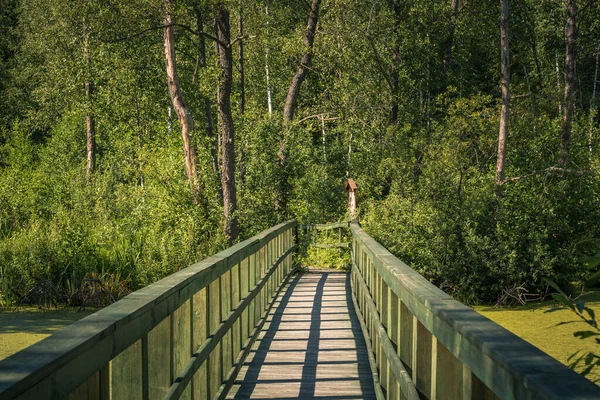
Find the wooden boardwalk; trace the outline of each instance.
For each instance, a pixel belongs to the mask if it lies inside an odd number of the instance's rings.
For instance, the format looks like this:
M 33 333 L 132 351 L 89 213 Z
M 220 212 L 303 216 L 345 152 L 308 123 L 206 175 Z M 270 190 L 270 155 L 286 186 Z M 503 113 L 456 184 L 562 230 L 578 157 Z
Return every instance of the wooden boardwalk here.
M 274 305 L 270 316 L 228 395 L 228 399 L 268 398 L 289 399 L 375 399 L 373 379 L 363 335 L 352 303 L 349 274 L 321 270 L 295 276 L 284 289 Z

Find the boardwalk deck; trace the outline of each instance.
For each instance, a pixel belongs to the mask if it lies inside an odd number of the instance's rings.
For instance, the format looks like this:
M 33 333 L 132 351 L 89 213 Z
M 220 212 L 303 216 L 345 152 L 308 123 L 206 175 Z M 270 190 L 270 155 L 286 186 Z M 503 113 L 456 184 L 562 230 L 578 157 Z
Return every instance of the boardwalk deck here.
M 352 304 L 349 275 L 344 273 L 324 271 L 315 271 L 294 277 L 274 304 L 273 310 L 227 398 L 231 399 L 264 398 L 295 399 L 374 399 L 375 395 L 367 351 L 359 323 Z

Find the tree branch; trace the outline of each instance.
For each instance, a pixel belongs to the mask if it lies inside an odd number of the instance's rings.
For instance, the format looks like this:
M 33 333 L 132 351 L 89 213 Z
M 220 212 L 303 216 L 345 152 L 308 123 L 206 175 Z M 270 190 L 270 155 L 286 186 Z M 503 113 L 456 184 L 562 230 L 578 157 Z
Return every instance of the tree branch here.
M 573 170 L 560 167 L 552 166 L 538 171 L 533 171 L 527 174 L 521 176 L 508 178 L 502 181 L 501 185 L 503 185 L 510 182 L 517 181 L 535 176 L 536 175 L 546 172 L 547 173 L 568 173 L 580 175 L 584 175 L 590 173 L 590 171 L 583 170 Z
M 247 35 L 240 36 L 234 39 L 229 45 L 229 47 L 231 47 L 239 41 L 246 39 L 252 39 L 257 37 L 257 35 Z
M 330 113 L 323 113 L 319 114 L 316 114 L 305 117 L 301 119 L 296 123 L 299 124 L 307 120 L 314 118 L 322 118 L 324 122 L 325 121 L 336 120 L 341 119 L 338 117 L 329 117 L 325 118 L 325 116 L 332 114 Z
M 127 41 L 141 36 L 153 30 L 162 29 L 174 26 L 182 28 L 189 33 L 197 36 L 202 35 L 218 43 L 222 46 L 227 47 L 227 44 L 221 41 L 214 36 L 208 33 L 194 30 L 189 26 L 177 23 L 171 23 L 152 27 L 144 29 L 131 35 L 115 39 L 109 40 L 100 40 L 104 43 L 115 43 Z M 230 46 L 233 44 L 231 42 Z

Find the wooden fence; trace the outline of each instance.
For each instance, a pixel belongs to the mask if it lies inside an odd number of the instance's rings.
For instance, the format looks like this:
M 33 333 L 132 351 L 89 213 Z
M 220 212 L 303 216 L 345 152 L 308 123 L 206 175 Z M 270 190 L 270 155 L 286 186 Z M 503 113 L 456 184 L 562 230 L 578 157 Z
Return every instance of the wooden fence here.
M 203 399 L 224 398 L 262 326 L 277 294 L 293 272 L 292 254 L 296 247 L 294 240 L 295 220 L 279 225 L 138 291 L 28 348 L 0 362 L 0 399 L 54 399 L 59 398 L 80 399 Z
M 454 300 L 395 257 L 360 228 L 357 223 L 351 223 L 353 264 L 351 280 L 354 300 L 376 369 L 375 380 L 379 398 L 396 399 L 416 399 L 420 396 L 431 399 L 600 399 L 600 388 L 533 346 L 466 306 Z

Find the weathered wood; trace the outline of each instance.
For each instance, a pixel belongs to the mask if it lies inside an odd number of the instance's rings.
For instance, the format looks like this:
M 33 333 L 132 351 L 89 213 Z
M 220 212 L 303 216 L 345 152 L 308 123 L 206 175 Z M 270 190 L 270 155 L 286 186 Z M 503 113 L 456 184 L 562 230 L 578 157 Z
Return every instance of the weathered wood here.
M 139 340 L 116 357 L 111 363 L 111 398 L 116 399 L 137 399 L 142 398 L 142 370 L 141 366 L 142 362 L 142 351 L 141 340 Z
M 350 248 L 350 244 L 348 243 L 339 243 L 329 244 L 325 243 L 323 244 L 315 244 L 314 247 L 319 248 L 325 249 L 332 248 Z
M 423 396 L 430 398 L 451 398 L 455 396 L 474 399 L 495 397 L 504 398 L 549 398 L 556 399 L 590 397 L 600 397 L 600 389 L 542 352 L 471 309 L 455 301 L 396 258 L 363 231 L 355 222 L 351 224 L 353 242 L 352 247 L 353 269 L 364 276 L 365 285 L 369 287 L 378 308 L 380 292 L 377 288 L 387 286 L 396 297 L 399 307 L 397 321 L 390 318 L 389 323 L 397 324 L 397 330 L 387 328 L 386 336 L 397 337 L 397 348 L 402 362 Z M 366 318 L 378 316 L 375 312 L 367 312 L 370 303 L 359 298 L 358 304 Z
M 368 333 L 372 339 L 377 336 L 377 340 L 373 340 L 378 346 L 371 346 L 377 360 L 377 367 L 380 373 L 379 378 L 381 386 L 388 391 L 392 384 L 388 379 L 388 368 L 393 374 L 394 385 L 399 385 L 402 391 L 408 399 L 419 399 L 415 386 L 409 375 L 401 361 L 390 339 L 386 330 L 376 315 L 377 313 L 376 306 L 372 298 L 367 295 L 368 291 L 367 284 L 358 270 L 353 267 L 356 283 L 360 290 L 365 296 L 364 304 L 358 312 L 364 312 L 369 309 L 369 314 L 373 316 L 371 326 L 367 328 Z M 385 379 L 381 378 L 385 375 Z
M 161 322 L 152 330 L 147 334 L 148 348 L 148 377 L 149 387 L 148 391 L 150 399 L 162 399 L 167 392 L 171 384 L 170 368 L 171 350 L 170 342 L 171 326 L 170 316 Z M 165 374 L 165 370 L 169 372 Z
M 205 342 L 208 336 L 208 327 L 207 292 L 207 287 L 194 295 L 192 299 L 193 308 L 193 312 L 192 316 L 193 322 L 192 350 L 198 348 L 200 344 Z M 193 398 L 196 400 L 204 400 L 208 399 L 208 387 L 207 362 L 204 361 L 194 376 L 193 381 Z
M 192 350 L 191 331 L 192 327 L 191 312 L 191 308 L 190 299 L 175 311 L 171 317 L 172 336 L 171 337 L 172 359 L 172 379 L 180 375 L 191 356 Z M 191 387 L 188 387 L 183 393 L 182 398 L 187 400 L 191 399 Z
M 343 221 L 341 222 L 334 223 L 328 224 L 299 224 L 297 225 L 298 229 L 309 230 L 330 230 L 340 228 L 349 228 L 350 226 L 350 222 L 352 221 Z
M 228 371 L 224 372 L 223 363 L 227 361 L 223 357 L 223 351 L 224 345 L 222 339 L 229 334 L 232 327 L 242 314 L 243 310 L 264 289 L 267 282 L 286 256 L 296 249 L 292 247 L 283 255 L 277 260 L 255 287 L 217 326 L 215 330 L 211 332 L 209 337 L 196 351 L 183 369 L 182 373 L 176 378 L 174 383 L 165 397 L 165 399 L 178 399 L 183 393 L 191 378 L 202 364 L 208 359 L 209 363 L 209 384 L 212 398 L 218 395 L 221 386 L 224 382 L 224 377 L 228 376 Z M 213 285 L 215 285 L 215 291 L 219 291 L 223 286 L 219 279 L 209 286 L 209 293 L 213 292 Z M 223 300 L 222 291 L 220 294 L 221 303 Z M 220 348 L 222 351 L 213 351 Z M 211 357 L 214 361 L 211 365 Z M 218 381 L 219 386 L 215 387 Z M 223 309 L 222 306 L 217 309 Z
M 348 285 L 349 275 L 342 273 L 310 273 L 295 277 L 279 296 L 269 315 L 269 319 L 252 350 L 251 357 L 241 370 L 240 375 L 226 398 L 317 398 L 321 396 L 352 399 L 376 399 L 372 381 L 372 375 L 364 342 L 361 337 L 358 322 L 353 311 L 350 297 L 343 294 Z M 330 298 L 326 294 L 340 290 L 342 294 L 339 300 Z

